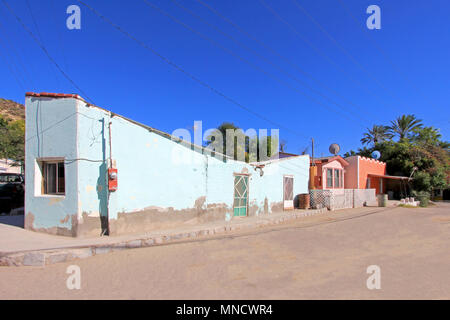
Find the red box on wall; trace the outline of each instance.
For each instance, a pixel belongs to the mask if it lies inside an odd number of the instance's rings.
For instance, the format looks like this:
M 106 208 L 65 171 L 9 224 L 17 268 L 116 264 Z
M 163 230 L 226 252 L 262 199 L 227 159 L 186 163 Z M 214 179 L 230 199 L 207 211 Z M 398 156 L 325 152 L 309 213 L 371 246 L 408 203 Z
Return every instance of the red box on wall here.
M 118 187 L 118 181 L 117 176 L 118 170 L 115 168 L 109 168 L 108 171 L 108 187 L 109 191 L 116 191 Z

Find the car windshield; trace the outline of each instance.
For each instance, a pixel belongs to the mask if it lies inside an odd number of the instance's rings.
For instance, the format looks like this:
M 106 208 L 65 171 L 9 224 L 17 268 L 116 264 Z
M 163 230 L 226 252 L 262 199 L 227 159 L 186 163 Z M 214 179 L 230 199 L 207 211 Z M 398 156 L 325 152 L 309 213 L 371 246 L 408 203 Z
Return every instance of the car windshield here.
M 21 182 L 21 180 L 20 176 L 16 175 L 0 175 L 0 181 L 1 183 L 14 182 Z

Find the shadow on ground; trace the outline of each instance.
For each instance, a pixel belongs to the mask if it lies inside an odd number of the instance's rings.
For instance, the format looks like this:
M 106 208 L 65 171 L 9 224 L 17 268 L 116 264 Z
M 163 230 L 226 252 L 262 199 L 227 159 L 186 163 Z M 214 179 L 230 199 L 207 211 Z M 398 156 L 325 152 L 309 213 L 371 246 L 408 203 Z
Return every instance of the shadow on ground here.
M 24 217 L 23 212 L 22 214 L 12 215 L 0 215 L 0 224 L 10 225 L 13 226 L 23 228 L 24 226 Z

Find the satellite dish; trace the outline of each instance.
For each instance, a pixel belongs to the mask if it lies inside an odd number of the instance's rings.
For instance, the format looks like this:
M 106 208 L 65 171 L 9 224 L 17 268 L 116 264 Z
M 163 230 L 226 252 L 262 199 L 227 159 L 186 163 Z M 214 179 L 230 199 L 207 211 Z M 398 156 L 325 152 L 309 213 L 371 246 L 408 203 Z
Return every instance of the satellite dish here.
M 380 159 L 381 155 L 379 151 L 375 150 L 376 151 L 373 151 L 371 155 L 372 157 L 373 158 L 377 160 Z
M 329 152 L 335 155 L 337 155 L 338 154 L 340 150 L 340 146 L 338 144 L 334 143 L 332 144 L 331 144 L 329 148 Z

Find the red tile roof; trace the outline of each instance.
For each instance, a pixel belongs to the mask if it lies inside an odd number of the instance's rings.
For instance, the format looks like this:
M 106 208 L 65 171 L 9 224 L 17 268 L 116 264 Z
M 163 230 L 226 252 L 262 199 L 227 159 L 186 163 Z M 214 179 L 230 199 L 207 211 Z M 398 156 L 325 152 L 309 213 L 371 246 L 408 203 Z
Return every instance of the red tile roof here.
M 335 160 L 339 161 L 343 166 L 348 166 L 349 164 L 345 159 L 338 155 L 336 155 L 332 156 L 315 158 L 314 159 L 314 163 L 324 163 L 331 162 Z M 313 160 L 312 157 L 310 161 L 312 164 Z
M 39 93 L 31 92 L 26 92 L 25 96 L 38 97 L 42 97 L 61 98 L 73 98 L 85 101 L 82 97 L 76 94 L 71 94 L 55 93 L 51 93 L 43 92 Z

